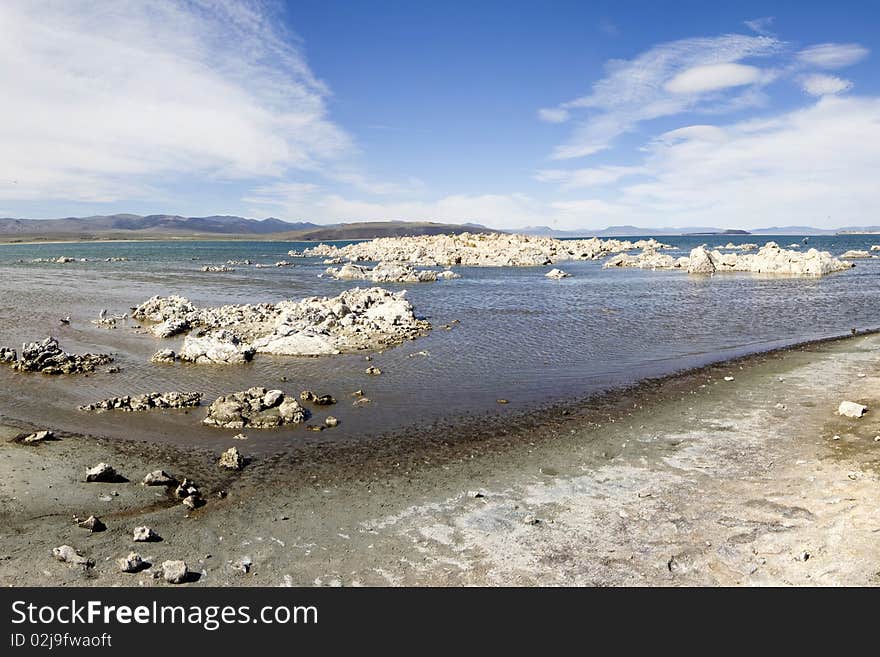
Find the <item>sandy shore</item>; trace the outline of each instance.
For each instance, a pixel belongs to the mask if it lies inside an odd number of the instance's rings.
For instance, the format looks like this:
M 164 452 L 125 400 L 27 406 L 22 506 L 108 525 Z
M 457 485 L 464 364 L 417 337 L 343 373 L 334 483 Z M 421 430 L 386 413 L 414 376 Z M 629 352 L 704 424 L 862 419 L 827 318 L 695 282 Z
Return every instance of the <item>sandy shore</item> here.
M 216 466 L 217 455 L 234 443 L 247 455 L 248 442 L 219 439 L 215 452 L 193 451 L 62 434 L 57 441 L 27 446 L 10 440 L 26 427 L 0 428 L 0 578 L 3 585 L 167 585 L 149 569 L 137 574 L 120 573 L 115 561 L 134 549 L 156 566 L 166 559 L 183 559 L 200 578 L 187 586 L 210 585 L 880 585 L 880 440 L 880 334 L 790 349 L 713 366 L 514 423 L 484 421 L 454 430 L 435 429 L 354 447 L 315 446 L 251 462 L 241 473 L 229 473 Z M 190 513 L 161 489 L 138 485 L 144 474 L 157 468 L 198 481 L 208 504 Z M 130 483 L 84 483 L 85 469 L 101 461 L 114 465 Z M 88 570 L 53 560 L 51 548 L 69 543 L 97 563 Z M 835 415 L 844 398 L 869 405 L 869 414 L 857 420 Z M 73 516 L 100 516 L 109 528 L 94 535 L 72 523 Z M 131 532 L 136 525 L 149 525 L 165 539 L 156 543 L 132 543 Z M 242 560 L 253 562 L 248 572 L 233 567 Z

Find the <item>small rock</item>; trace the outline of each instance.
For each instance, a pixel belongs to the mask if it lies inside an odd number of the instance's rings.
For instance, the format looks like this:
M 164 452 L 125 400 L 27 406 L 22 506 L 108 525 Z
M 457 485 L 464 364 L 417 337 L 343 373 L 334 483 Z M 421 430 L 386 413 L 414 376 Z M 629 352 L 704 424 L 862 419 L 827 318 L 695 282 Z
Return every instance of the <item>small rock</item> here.
M 144 568 L 146 564 L 140 555 L 135 552 L 131 552 L 128 556 L 118 559 L 117 562 L 122 572 L 129 573 L 135 573 Z
M 504 405 L 509 403 L 509 400 L 505 399 L 501 398 L 503 399 L 498 399 L 497 398 L 496 403 Z
M 735 380 L 733 376 L 725 376 L 724 379 L 724 381 L 731 382 Z
M 483 491 L 479 490 L 470 490 L 467 494 L 468 497 L 476 499 L 479 498 L 483 498 L 485 497 L 485 493 Z
M 112 482 L 118 480 L 118 475 L 113 467 L 105 463 L 100 463 L 86 471 L 86 482 Z
M 187 508 L 191 510 L 195 509 L 203 503 L 202 498 L 198 495 L 190 495 L 183 499 L 182 504 Z
M 95 564 L 93 560 L 84 557 L 74 548 L 68 545 L 62 545 L 53 549 L 52 554 L 57 560 L 66 563 L 82 566 L 86 568 L 92 568 Z
M 248 555 L 231 564 L 232 570 L 235 570 L 245 574 L 249 572 L 253 564 L 252 560 Z
M 366 368 L 365 373 L 372 376 L 377 376 L 382 374 L 382 370 L 380 368 L 373 366 L 369 366 L 371 367 Z
M 838 410 L 838 414 L 844 416 L 854 418 L 861 418 L 868 409 L 866 406 L 850 401 L 844 401 L 840 403 Z
M 218 462 L 221 467 L 231 470 L 239 471 L 244 468 L 246 461 L 245 459 L 236 447 L 231 447 L 222 454 Z
M 42 430 L 25 436 L 22 440 L 23 443 L 28 444 L 38 443 L 46 441 L 55 440 L 54 432 L 47 430 Z
M 527 525 L 532 525 L 532 526 L 540 524 L 541 521 L 535 516 L 531 514 L 527 514 L 523 519 L 523 523 Z
M 339 422 L 337 418 L 333 416 L 327 416 L 324 421 L 324 425 L 331 428 L 337 426 Z
M 233 440 L 248 440 L 248 436 L 242 433 L 240 433 L 232 437 Z
M 92 532 L 100 532 L 106 530 L 106 525 L 98 518 L 92 515 L 85 520 L 78 522 L 78 526 L 89 530 Z
M 133 542 L 154 542 L 162 540 L 158 533 L 146 526 L 137 526 L 133 532 Z
M 171 486 L 177 483 L 177 480 L 163 470 L 156 470 L 147 474 L 142 481 L 142 485 L 149 486 Z
M 162 575 L 165 581 L 173 584 L 177 584 L 185 582 L 189 574 L 188 568 L 185 562 L 181 560 L 167 560 L 162 563 Z
M 834 435 L 833 437 L 832 435 L 832 440 L 834 441 L 838 441 L 842 438 L 838 435 Z

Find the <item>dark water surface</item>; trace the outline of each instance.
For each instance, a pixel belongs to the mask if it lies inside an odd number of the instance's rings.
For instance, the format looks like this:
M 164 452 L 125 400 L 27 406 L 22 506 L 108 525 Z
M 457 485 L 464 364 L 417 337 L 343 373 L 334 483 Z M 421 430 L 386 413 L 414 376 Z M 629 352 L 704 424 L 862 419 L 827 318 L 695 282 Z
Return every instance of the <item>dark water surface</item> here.
M 126 328 L 102 329 L 90 323 L 103 307 L 118 315 L 154 295 L 182 294 L 198 305 L 267 302 L 314 295 L 331 296 L 358 284 L 317 277 L 325 268 L 319 259 L 295 259 L 296 267 L 258 269 L 240 265 L 232 273 L 202 273 L 201 266 L 243 259 L 270 264 L 309 244 L 278 242 L 186 242 L 0 245 L 0 345 L 19 348 L 22 342 L 55 335 L 67 351 L 115 352 L 121 373 L 68 377 L 17 374 L 0 366 L 0 416 L 71 431 L 201 446 L 225 445 L 231 432 L 201 426 L 204 408 L 191 411 L 89 414 L 76 411 L 78 405 L 112 396 L 174 390 L 204 392 L 206 404 L 221 395 L 259 384 L 297 394 L 304 388 L 337 396 L 339 404 L 314 414 L 318 424 L 329 411 L 341 420 L 339 427 L 319 435 L 298 427 L 274 431 L 249 431 L 248 451 L 273 451 L 308 440 L 353 441 L 410 425 L 489 411 L 501 413 L 539 407 L 551 401 L 581 397 L 623 384 L 728 357 L 880 325 L 878 302 L 880 259 L 858 260 L 856 269 L 816 279 L 736 274 L 702 277 L 674 271 L 602 270 L 602 261 L 560 263 L 573 277 L 556 282 L 542 276 L 549 268 L 457 268 L 462 279 L 423 284 L 384 285 L 391 289 L 406 288 L 418 315 L 428 318 L 436 328 L 428 336 L 373 356 L 383 376 L 365 376 L 364 354 L 311 358 L 257 356 L 252 364 L 241 366 L 152 365 L 148 359 L 158 348 L 179 348 L 183 337 L 161 340 Z M 662 237 L 686 254 L 694 245 L 776 241 L 785 248 L 802 237 Z M 880 244 L 880 235 L 809 237 L 809 245 L 836 254 Z M 17 262 L 65 255 L 92 261 L 63 264 Z M 352 407 L 350 393 L 361 388 L 373 402 L 361 408 Z M 127 262 L 103 262 L 110 255 L 128 258 Z M 59 317 L 72 316 L 71 326 L 60 326 Z M 440 326 L 460 319 L 451 331 Z M 498 406 L 498 398 L 509 399 L 510 405 Z

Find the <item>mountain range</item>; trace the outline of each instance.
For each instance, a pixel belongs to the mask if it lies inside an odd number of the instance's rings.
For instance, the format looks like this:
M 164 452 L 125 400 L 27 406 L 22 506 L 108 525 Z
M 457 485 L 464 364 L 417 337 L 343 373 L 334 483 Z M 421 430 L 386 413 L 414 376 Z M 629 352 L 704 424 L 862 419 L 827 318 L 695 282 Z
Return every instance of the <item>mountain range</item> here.
M 133 214 L 114 214 L 41 220 L 10 218 L 0 218 L 0 241 L 146 239 L 234 239 L 238 238 L 304 241 L 355 239 L 370 239 L 375 237 L 470 232 L 492 232 L 490 228 L 474 223 L 456 224 L 431 222 L 381 221 L 342 223 L 322 226 L 308 221 L 289 222 L 273 217 L 260 220 L 224 215 L 197 217 L 163 214 L 142 216 Z M 753 229 L 749 231 L 724 229 L 714 227 L 650 228 L 627 225 L 618 225 L 599 230 L 559 230 L 546 226 L 532 226 L 501 231 L 556 237 L 607 237 L 660 236 L 690 234 L 818 235 L 841 233 L 880 233 L 880 226 L 856 227 L 827 230 L 804 226 L 788 226 Z

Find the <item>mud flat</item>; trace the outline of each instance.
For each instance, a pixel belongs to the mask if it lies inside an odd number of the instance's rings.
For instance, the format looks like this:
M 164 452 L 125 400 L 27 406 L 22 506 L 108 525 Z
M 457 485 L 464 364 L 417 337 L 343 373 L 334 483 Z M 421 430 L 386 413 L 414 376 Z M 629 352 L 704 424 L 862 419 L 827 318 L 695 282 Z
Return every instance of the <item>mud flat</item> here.
M 53 426 L 57 439 L 26 444 L 10 440 L 34 427 L 3 427 L 0 449 L 0 580 L 4 585 L 124 585 L 139 586 L 258 585 L 516 585 L 880 585 L 880 440 L 880 335 L 870 334 L 747 357 L 652 381 L 583 402 L 521 415 L 514 402 L 499 408 L 499 414 L 463 425 L 429 427 L 352 446 L 309 446 L 248 462 L 240 472 L 221 467 L 217 460 L 233 443 L 218 435 L 216 451 L 184 451 L 148 444 L 70 435 Z M 140 485 L 142 477 L 161 468 L 175 479 L 196 482 L 205 503 L 192 510 L 182 505 L 173 487 Z M 185 584 L 171 584 L 156 575 L 162 562 L 183 560 L 192 574 Z M 129 481 L 85 482 L 85 471 L 103 461 Z M 60 562 L 51 555 L 53 547 L 72 545 L 93 567 Z M 117 562 L 136 550 L 149 565 L 134 573 L 122 572 Z M 868 413 L 855 419 L 836 414 L 842 400 L 867 405 Z M 133 544 L 131 532 L 140 525 L 153 529 L 163 541 Z M 107 529 L 92 532 L 73 521 L 98 516 Z M 247 458 L 248 441 L 238 439 L 234 445 Z

